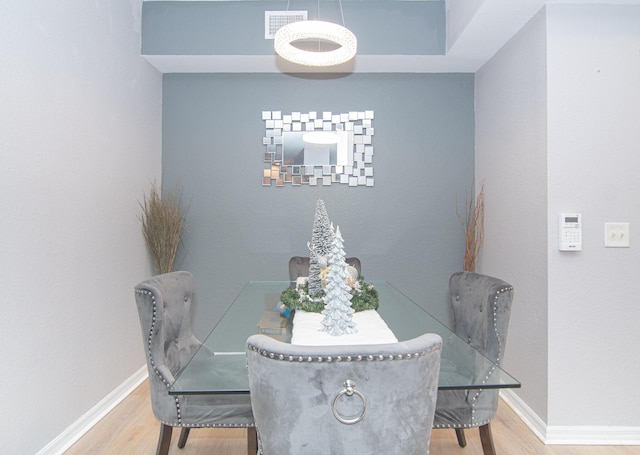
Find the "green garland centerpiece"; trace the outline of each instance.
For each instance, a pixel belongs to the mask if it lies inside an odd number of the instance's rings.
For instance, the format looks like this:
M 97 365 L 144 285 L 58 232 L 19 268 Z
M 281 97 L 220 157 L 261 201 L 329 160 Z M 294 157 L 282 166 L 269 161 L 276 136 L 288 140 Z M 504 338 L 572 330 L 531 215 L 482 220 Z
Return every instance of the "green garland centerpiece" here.
M 311 242 L 307 243 L 310 251 L 310 259 L 309 276 L 298 278 L 295 285 L 284 290 L 281 295 L 281 304 L 292 310 L 303 310 L 308 312 L 323 313 L 331 303 L 332 309 L 330 313 L 334 319 L 347 318 L 350 313 L 378 308 L 379 300 L 377 291 L 373 285 L 364 281 L 364 277 L 358 275 L 357 269 L 346 264 L 343 243 L 339 228 L 335 230 L 329 220 L 323 200 L 318 200 L 316 209 Z
M 303 310 L 309 312 L 321 313 L 325 307 L 323 295 L 313 297 L 308 294 L 309 285 L 307 281 L 302 284 L 297 284 L 284 290 L 281 295 L 281 301 L 286 307 L 296 310 Z M 377 309 L 379 304 L 378 291 L 373 285 L 364 281 L 364 277 L 358 277 L 358 286 L 352 291 L 351 308 L 356 312 L 373 309 Z

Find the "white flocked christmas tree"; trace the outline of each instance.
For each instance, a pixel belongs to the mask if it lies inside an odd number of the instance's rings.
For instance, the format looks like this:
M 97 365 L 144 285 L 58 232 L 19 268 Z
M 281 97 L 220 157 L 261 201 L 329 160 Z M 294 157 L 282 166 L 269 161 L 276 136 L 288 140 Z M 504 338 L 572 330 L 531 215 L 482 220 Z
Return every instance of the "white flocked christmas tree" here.
M 334 336 L 356 333 L 357 331 L 352 316 L 354 311 L 351 307 L 351 298 L 350 287 L 347 283 L 348 274 L 346 270 L 345 253 L 342 239 L 339 227 L 337 227 L 333 240 L 328 262 L 329 271 L 327 279 L 325 299 L 325 307 L 322 313 L 324 317 L 322 322 L 324 331 Z
M 309 280 L 309 285 L 308 292 L 310 296 L 315 297 L 322 295 L 321 269 L 326 267 L 326 258 L 330 251 L 333 238 L 333 230 L 323 200 L 319 199 L 317 202 L 315 216 L 313 226 L 311 242 L 309 243 L 310 255 Z

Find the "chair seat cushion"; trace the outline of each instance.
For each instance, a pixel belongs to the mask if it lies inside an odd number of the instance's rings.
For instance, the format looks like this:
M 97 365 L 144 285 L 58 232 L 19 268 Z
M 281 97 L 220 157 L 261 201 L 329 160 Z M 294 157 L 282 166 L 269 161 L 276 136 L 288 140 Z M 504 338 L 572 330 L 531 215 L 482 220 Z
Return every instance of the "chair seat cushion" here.
M 249 394 L 212 394 L 210 395 L 190 395 L 182 396 L 182 422 L 184 426 L 207 426 L 205 427 L 218 426 L 231 427 L 236 426 L 243 427 L 253 425 L 253 417 L 250 398 Z

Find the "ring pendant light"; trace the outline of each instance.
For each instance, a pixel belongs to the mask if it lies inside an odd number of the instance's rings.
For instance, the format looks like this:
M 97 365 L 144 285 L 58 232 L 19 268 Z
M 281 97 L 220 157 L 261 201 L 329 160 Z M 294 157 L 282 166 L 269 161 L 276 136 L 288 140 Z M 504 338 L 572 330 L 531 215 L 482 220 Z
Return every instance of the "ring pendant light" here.
M 307 66 L 332 66 L 347 62 L 355 56 L 357 49 L 357 37 L 345 27 L 337 24 L 318 20 L 307 20 L 289 23 L 278 30 L 275 35 L 274 42 L 275 52 L 283 58 L 294 63 Z M 293 45 L 294 41 L 315 40 L 329 42 L 338 47 L 328 51 L 310 51 L 301 49 Z M 344 25 L 344 17 L 342 11 L 342 4 L 340 0 L 340 8 Z

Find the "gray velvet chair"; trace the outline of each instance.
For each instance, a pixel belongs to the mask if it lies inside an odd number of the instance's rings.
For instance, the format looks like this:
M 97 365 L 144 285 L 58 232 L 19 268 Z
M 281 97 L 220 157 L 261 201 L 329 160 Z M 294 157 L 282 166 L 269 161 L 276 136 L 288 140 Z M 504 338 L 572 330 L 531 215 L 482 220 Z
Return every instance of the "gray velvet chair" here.
M 299 277 L 309 277 L 310 257 L 293 256 L 289 261 L 289 271 L 290 281 L 295 281 Z M 345 262 L 349 265 L 355 267 L 358 272 L 358 276 L 362 276 L 362 270 L 361 261 L 356 257 L 350 257 L 345 259 Z
M 186 443 L 190 428 L 205 427 L 248 427 L 248 453 L 255 454 L 257 449 L 257 442 L 249 395 L 195 395 L 183 396 L 169 395 L 168 390 L 174 381 L 174 377 L 186 364 L 202 344 L 191 332 L 191 305 L 194 293 L 194 279 L 190 272 L 173 272 L 167 274 L 159 275 L 142 282 L 135 287 L 135 296 L 141 324 L 143 341 L 148 367 L 152 408 L 155 416 L 161 423 L 157 454 L 168 454 L 173 426 L 182 428 L 178 445 L 181 449 Z
M 504 355 L 514 287 L 504 281 L 497 278 L 470 272 L 454 273 L 450 278 L 449 288 L 454 319 L 454 332 L 496 364 L 501 365 Z M 498 389 L 480 389 L 478 390 L 459 390 L 439 391 L 435 416 L 434 428 L 455 428 L 459 446 L 467 446 L 463 429 L 478 427 L 484 454 L 496 454 L 491 433 L 490 422 L 496 415 L 498 403 Z
M 247 342 L 247 359 L 252 402 L 258 436 L 259 455 L 332 455 L 383 454 L 424 455 L 428 453 L 438 381 L 442 341 L 439 335 L 426 334 L 409 341 L 389 344 L 337 346 L 300 346 L 283 343 L 263 335 L 252 335 Z

